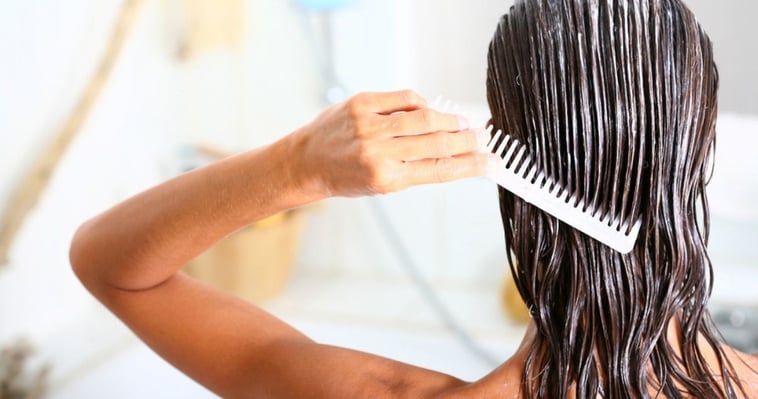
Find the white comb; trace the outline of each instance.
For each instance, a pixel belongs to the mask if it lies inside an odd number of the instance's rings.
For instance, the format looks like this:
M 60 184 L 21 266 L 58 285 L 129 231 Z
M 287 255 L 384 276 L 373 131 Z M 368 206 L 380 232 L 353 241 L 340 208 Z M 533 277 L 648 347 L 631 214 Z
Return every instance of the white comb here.
M 537 170 L 529 156 L 526 146 L 499 130 L 492 137 L 487 146 L 487 151 L 498 156 L 488 167 L 487 177 L 519 197 L 600 242 L 623 254 L 629 253 L 634 247 L 641 225 L 639 219 L 630 230 L 628 224 L 622 224 L 621 220 L 610 215 L 603 218 L 603 212 L 595 212 L 591 209 L 583 211 L 584 203 L 566 190 Z M 500 145 L 496 146 L 501 141 Z

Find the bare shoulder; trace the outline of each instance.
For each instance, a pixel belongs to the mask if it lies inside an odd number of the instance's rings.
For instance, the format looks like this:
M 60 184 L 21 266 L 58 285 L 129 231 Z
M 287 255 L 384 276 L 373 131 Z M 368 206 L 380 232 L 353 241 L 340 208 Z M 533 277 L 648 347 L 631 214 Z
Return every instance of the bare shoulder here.
M 744 353 L 738 352 L 738 356 L 741 361 L 741 367 L 737 366 L 739 371 L 743 371 L 744 376 L 750 377 L 747 379 L 753 381 L 758 385 L 758 354 L 749 355 Z
M 504 399 L 521 399 L 521 386 L 522 364 L 516 359 L 512 357 L 481 379 L 475 382 L 461 386 L 455 389 L 447 390 L 437 397 L 439 399 L 487 399 L 491 398 Z
M 748 383 L 746 387 L 750 393 L 750 397 L 758 397 L 758 354 L 753 354 L 755 355 L 749 356 L 750 366 L 751 378 L 748 379 Z
M 747 361 L 749 367 L 749 371 L 752 376 L 752 380 L 755 386 L 756 390 L 756 394 L 758 394 L 758 354 L 751 355 L 746 355 Z
M 746 361 L 746 366 L 744 372 L 741 373 L 741 379 L 747 398 L 758 398 L 758 353 L 753 355 L 745 355 Z
M 748 398 L 758 397 L 758 354 L 754 354 L 752 355 L 740 352 L 730 347 L 728 353 L 732 364 L 733 365 L 745 390 Z

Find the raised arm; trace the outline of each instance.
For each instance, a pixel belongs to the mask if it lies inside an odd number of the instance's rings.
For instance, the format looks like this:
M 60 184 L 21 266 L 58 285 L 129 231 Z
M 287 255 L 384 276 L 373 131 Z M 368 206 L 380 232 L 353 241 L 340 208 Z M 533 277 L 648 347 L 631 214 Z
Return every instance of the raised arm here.
M 482 139 L 456 116 L 428 110 L 423 99 L 411 91 L 387 93 L 365 93 L 330 108 L 311 123 L 267 147 L 246 152 L 180 176 L 129 199 L 82 225 L 73 240 L 70 257 L 75 272 L 87 289 L 160 355 L 197 381 L 224 397 L 353 397 L 360 392 L 374 394 L 393 392 L 392 387 L 403 387 L 404 393 L 427 394 L 459 382 L 448 377 L 362 353 L 315 344 L 297 331 L 258 308 L 177 273 L 189 261 L 222 238 L 251 223 L 279 212 L 331 196 L 356 196 L 395 191 L 413 185 L 445 181 L 482 174 L 488 158 L 475 152 Z

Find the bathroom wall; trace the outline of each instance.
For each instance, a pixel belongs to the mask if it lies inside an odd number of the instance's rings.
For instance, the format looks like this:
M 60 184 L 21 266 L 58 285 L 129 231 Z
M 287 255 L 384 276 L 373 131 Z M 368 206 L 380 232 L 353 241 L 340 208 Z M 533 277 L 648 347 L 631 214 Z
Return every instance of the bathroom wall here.
M 500 16 L 508 10 L 513 3 L 513 0 L 480 0 L 475 3 L 452 0 L 416 0 L 414 27 L 416 32 L 418 84 L 421 91 L 433 95 L 441 94 L 458 102 L 467 103 L 484 103 L 486 99 L 485 87 L 488 45 Z
M 0 63 L 0 106 L 3 111 L 0 120 L 0 135 L 2 142 L 0 149 L 0 203 L 4 203 L 11 189 L 21 175 L 23 168 L 31 164 L 40 147 L 49 139 L 73 106 L 76 96 L 95 66 L 95 55 L 102 51 L 118 2 L 114 1 L 97 2 L 86 7 L 87 2 L 79 0 L 66 3 L 51 1 L 44 2 L 44 12 L 40 12 L 40 5 L 22 1 L 4 2 L 0 15 L 0 49 L 4 62 Z
M 714 44 L 714 50 L 721 77 L 721 86 L 720 107 L 723 111 L 745 114 L 758 114 L 758 98 L 755 94 L 758 90 L 758 80 L 754 74 L 758 67 L 758 42 L 754 39 L 758 37 L 758 26 L 755 22 L 755 17 L 758 13 L 758 2 L 751 0 L 714 1 L 710 0 L 684 0 L 693 9 L 702 25 L 711 38 Z
M 166 132 L 180 131 L 176 122 L 179 109 L 170 98 L 180 90 L 171 60 L 167 55 L 164 41 L 154 40 L 155 34 L 163 35 L 159 3 L 147 3 L 110 81 L 82 130 L 52 177 L 49 187 L 19 233 L 10 254 L 10 263 L 0 270 L 0 342 L 5 343 L 17 336 L 25 335 L 37 342 L 45 342 L 64 326 L 78 321 L 96 305 L 71 274 L 67 259 L 68 245 L 77 225 L 94 213 L 160 178 L 157 168 L 161 146 L 172 138 Z M 47 1 L 43 3 L 11 2 L 2 4 L 2 61 L 0 107 L 4 111 L 0 123 L 2 139 L 0 162 L 2 204 L 24 169 L 32 164 L 67 116 L 96 66 L 112 27 L 120 1 L 93 2 L 80 0 L 68 2 Z
M 68 245 L 77 226 L 89 217 L 120 200 L 174 174 L 178 169 L 177 156 L 188 143 L 207 142 L 232 152 L 267 143 L 308 121 L 322 108 L 317 67 L 298 14 L 288 2 L 254 1 L 246 2 L 249 25 L 244 48 L 237 52 L 213 52 L 184 63 L 176 59 L 178 39 L 176 2 L 145 0 L 120 60 L 100 98 L 78 136 L 53 175 L 49 187 L 19 233 L 10 254 L 10 263 L 0 269 L 0 346 L 23 334 L 42 346 L 54 342 L 70 348 L 64 359 L 55 359 L 54 382 L 66 377 L 56 373 L 77 370 L 74 362 L 102 341 L 74 343 L 55 337 L 77 325 L 85 326 L 100 307 L 82 288 L 68 266 Z M 32 4 L 24 1 L 4 2 L 0 7 L 0 101 L 0 202 L 4 208 L 8 195 L 24 171 L 36 159 L 68 115 L 96 67 L 115 22 L 121 1 L 45 0 Z M 285 42 L 290 52 L 279 51 Z

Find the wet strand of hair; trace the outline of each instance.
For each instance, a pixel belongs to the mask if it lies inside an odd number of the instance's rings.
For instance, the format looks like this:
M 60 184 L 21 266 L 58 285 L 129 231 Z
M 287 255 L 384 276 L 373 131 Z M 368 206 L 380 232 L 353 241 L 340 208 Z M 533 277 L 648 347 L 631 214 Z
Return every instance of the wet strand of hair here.
M 517 2 L 500 24 L 490 49 L 488 95 L 495 126 L 527 145 L 532 159 L 546 175 L 585 200 L 585 205 L 604 214 L 619 215 L 628 227 L 641 216 L 644 223 L 636 249 L 623 257 L 500 189 L 501 207 L 510 265 L 518 259 L 517 283 L 542 332 L 528 358 L 524 378 L 527 396 L 555 397 L 565 393 L 569 380 L 579 385 L 577 393 L 592 397 L 600 392 L 609 397 L 647 397 L 657 389 L 673 398 L 682 398 L 681 388 L 703 397 L 714 397 L 720 389 L 691 339 L 702 327 L 707 314 L 702 305 L 707 300 L 712 270 L 705 248 L 708 231 L 707 199 L 702 193 L 712 146 L 713 127 L 716 114 L 715 93 L 717 74 L 711 55 L 710 42 L 680 0 L 650 0 L 646 3 L 623 0 L 537 0 Z M 680 363 L 665 338 L 669 323 L 681 310 L 688 316 L 681 318 L 687 361 Z M 702 225 L 693 217 L 701 206 Z

